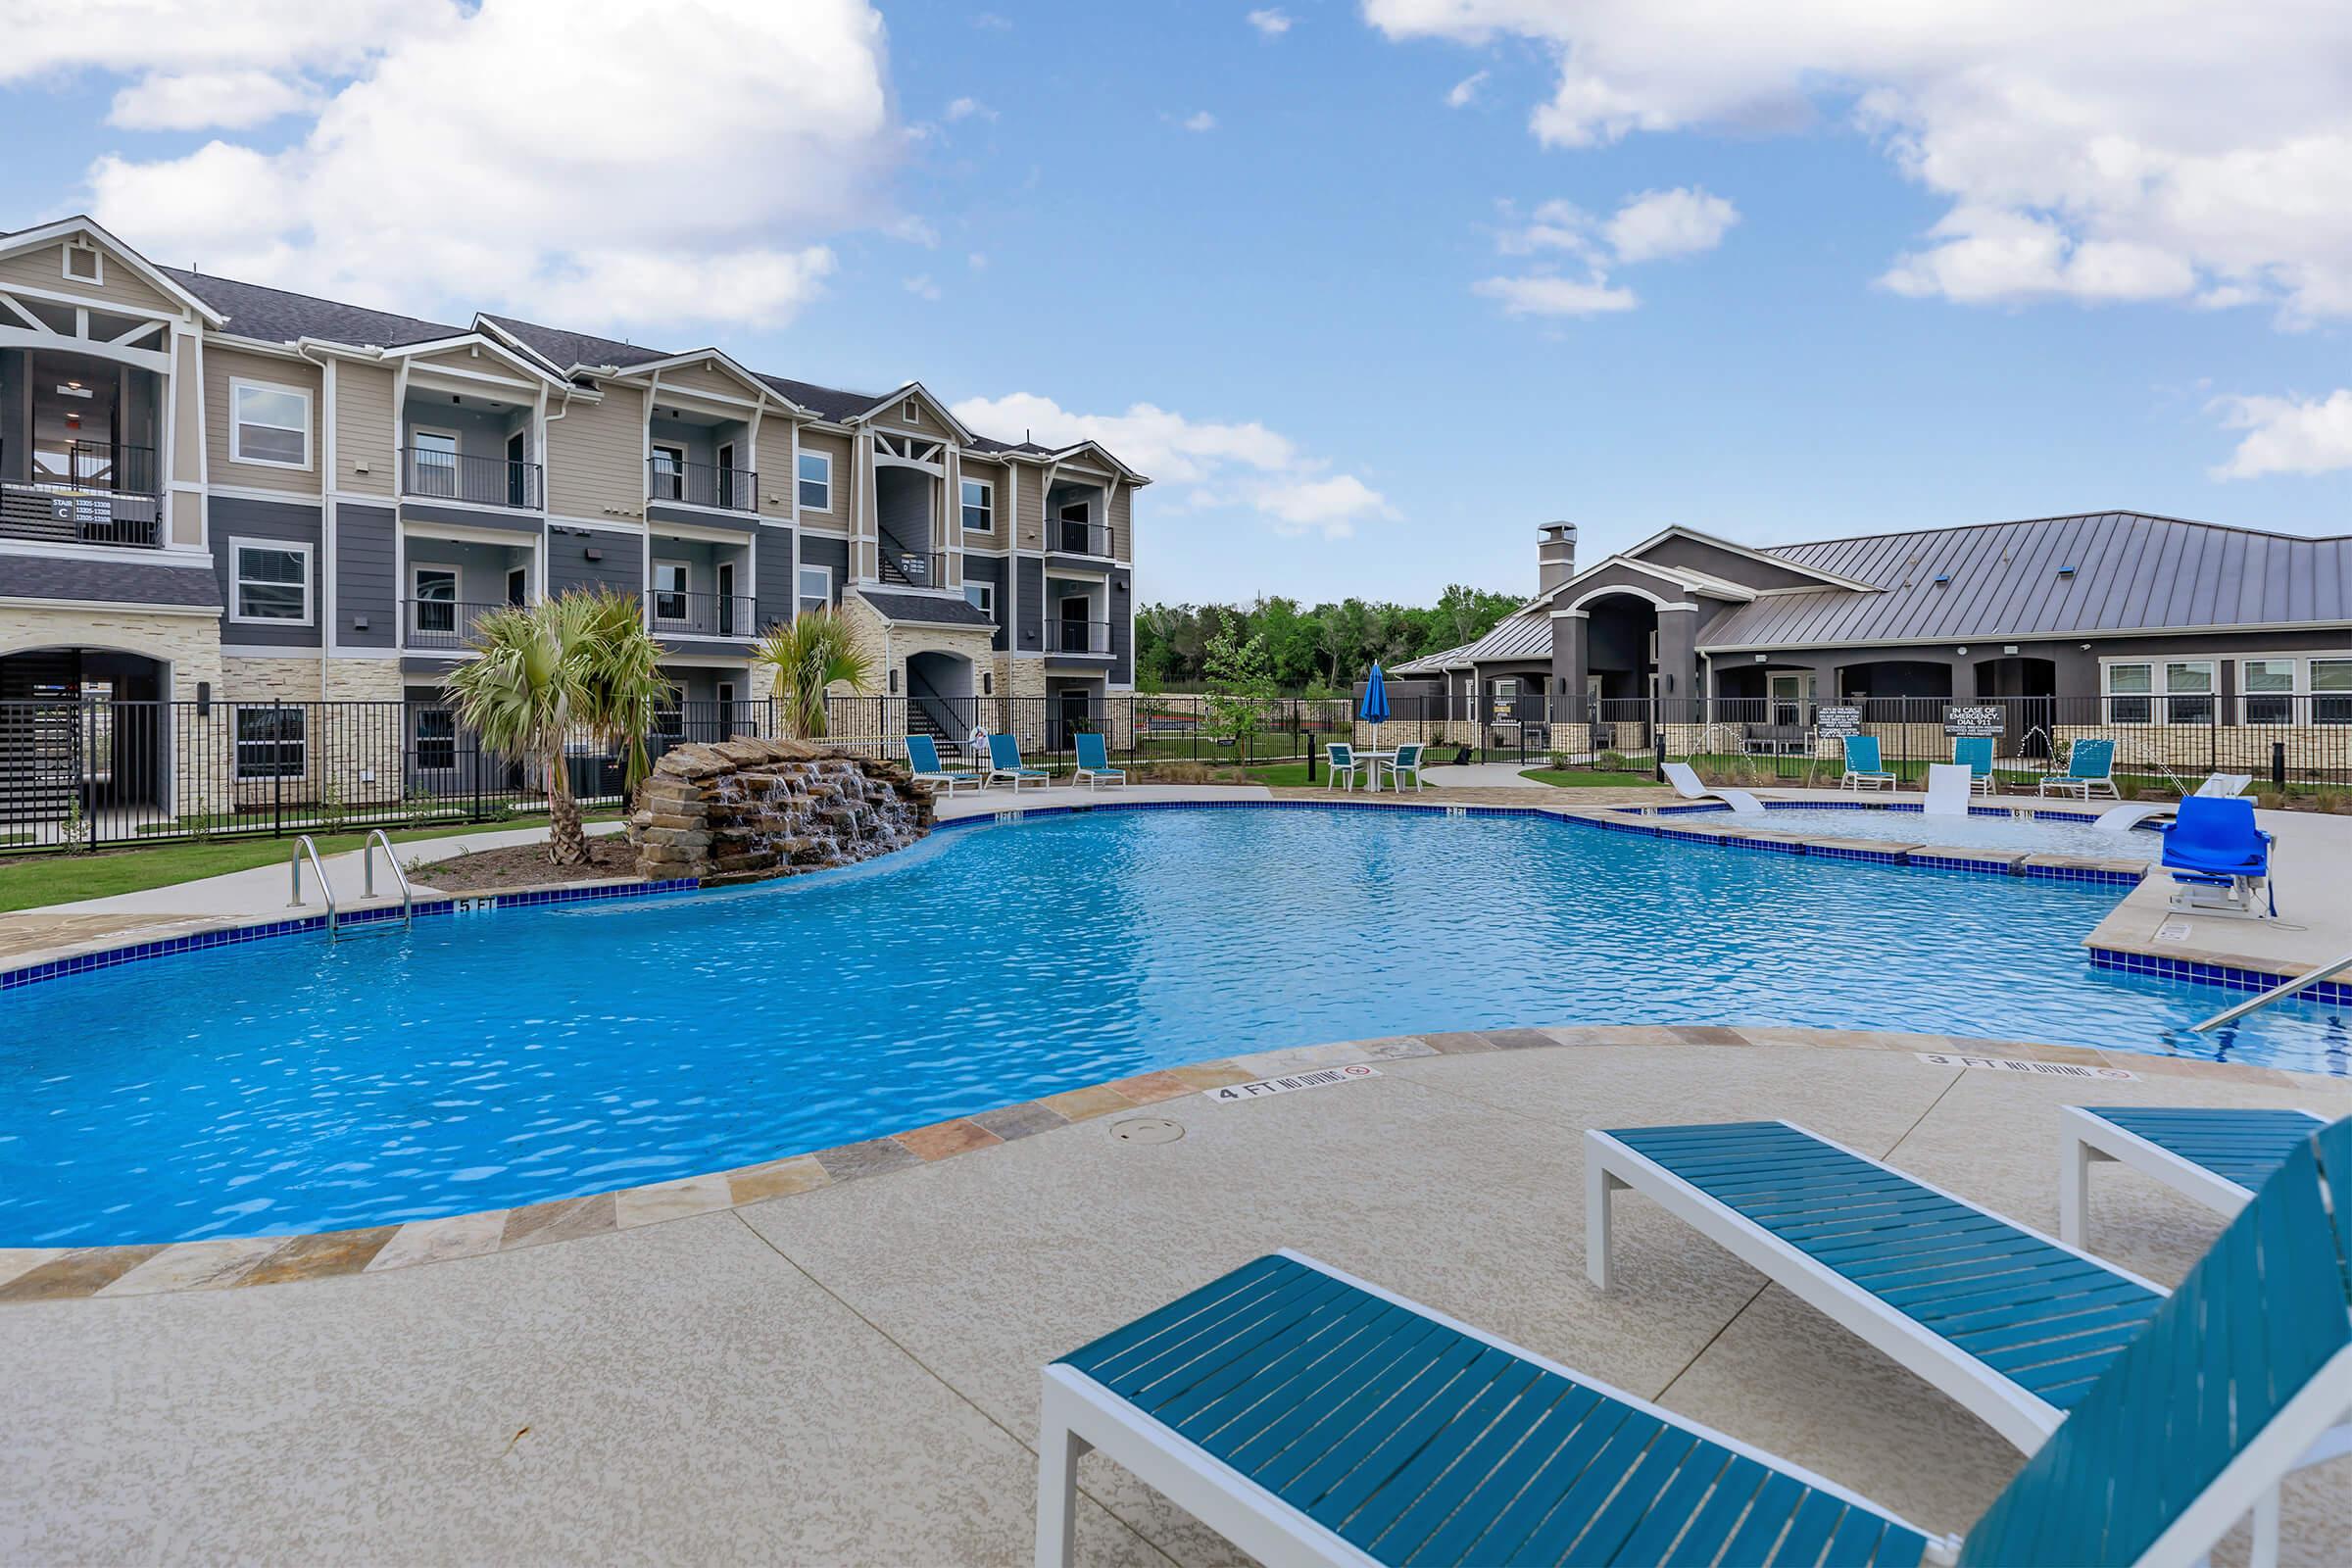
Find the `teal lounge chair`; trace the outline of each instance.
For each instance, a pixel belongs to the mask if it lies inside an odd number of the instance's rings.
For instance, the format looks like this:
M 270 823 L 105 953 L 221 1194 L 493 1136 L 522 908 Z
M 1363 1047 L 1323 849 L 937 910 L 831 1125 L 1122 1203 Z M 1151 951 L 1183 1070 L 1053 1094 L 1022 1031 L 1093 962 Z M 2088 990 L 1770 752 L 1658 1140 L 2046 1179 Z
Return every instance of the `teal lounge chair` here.
M 1971 792 L 1989 795 L 1997 792 L 1993 773 L 1994 740 L 1990 737 L 1954 737 L 1952 763 L 1968 766 L 1971 773 Z
M 978 790 L 982 784 L 980 775 L 966 771 L 950 771 L 942 765 L 933 738 L 927 735 L 909 734 L 905 739 L 914 782 L 932 784 L 945 794 L 952 796 L 959 786 Z
M 2045 796 L 2054 791 L 2076 795 L 2087 802 L 2095 792 L 2102 791 L 2111 799 L 2120 799 L 2112 778 L 2116 743 L 2110 739 L 2078 739 L 2070 744 L 2067 772 L 2060 774 L 2045 775 L 2039 782 L 2037 793 Z
M 1081 731 L 1074 735 L 1077 765 L 1073 775 L 1073 782 L 1086 782 L 1091 789 L 1106 782 L 1122 788 L 1128 782 L 1125 770 L 1108 765 L 1105 740 L 1101 733 Z
M 1026 766 L 1022 761 L 1016 737 L 1009 733 L 992 733 L 988 736 L 989 765 L 983 787 L 991 786 L 1001 779 L 1005 780 L 1016 795 L 1024 782 L 1033 782 L 1042 788 L 1050 782 L 1050 774 L 1044 770 Z
M 2323 1118 L 2303 1110 L 2271 1108 L 2117 1106 L 2068 1106 L 2062 1111 L 2059 1235 L 2068 1246 L 2086 1246 L 2088 1176 L 2092 1162 L 2116 1161 L 2226 1215 L 2234 1215 L 2287 1156 L 2325 1123 Z
M 1363 769 L 1356 760 L 1350 744 L 1334 742 L 1326 745 L 1328 768 L 1327 790 L 1339 788 L 1344 777 L 1348 792 L 1352 792 L 1358 773 Z
M 2043 1568 L 2091 1563 L 2185 1568 L 2252 1511 L 2255 1564 L 2277 1561 L 2278 1483 L 2352 1401 L 2352 1294 L 2340 1263 L 2352 1241 L 2352 1119 L 2314 1135 L 2286 1159 L 2174 1294 L 2135 1320 L 2064 1420 L 1963 1538 L 1936 1539 L 1836 1484 L 1425 1307 L 1290 1251 L 1262 1257 L 1053 1363 L 1042 1374 L 1038 1565 L 1062 1568 L 1072 1560 L 1078 1457 L 1096 1447 L 1250 1554 L 1269 1563 L 1921 1564 Z
M 1843 739 L 1844 769 L 1839 787 L 1849 789 L 1891 787 L 1897 782 L 1895 775 L 1883 769 L 1880 738 L 1874 736 L 1854 735 Z

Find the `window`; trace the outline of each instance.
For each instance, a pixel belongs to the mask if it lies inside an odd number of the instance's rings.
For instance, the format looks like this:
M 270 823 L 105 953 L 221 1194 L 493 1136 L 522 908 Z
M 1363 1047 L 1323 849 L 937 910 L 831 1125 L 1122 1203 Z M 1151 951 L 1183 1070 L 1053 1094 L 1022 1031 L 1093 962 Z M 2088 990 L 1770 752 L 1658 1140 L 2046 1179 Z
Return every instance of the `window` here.
M 269 707 L 241 706 L 236 710 L 234 772 L 238 782 L 302 777 L 306 771 L 306 711 L 298 707 Z
M 410 489 L 416 495 L 452 498 L 458 498 L 459 442 L 456 432 L 421 428 L 412 428 Z
M 967 479 L 960 482 L 962 524 L 967 531 L 993 531 L 993 482 Z
M 2212 661 L 2170 662 L 2164 666 L 2167 698 L 2166 721 L 2178 724 L 2210 724 L 2215 716 L 2216 667 Z
M 2310 662 L 2310 691 L 2312 695 L 2312 722 L 2324 724 L 2352 724 L 2352 658 L 2315 658 Z
M 2153 666 L 2146 663 L 2119 663 L 2106 666 L 2107 719 L 2113 723 L 2147 723 L 2153 715 Z
M 307 469 L 310 466 L 308 441 L 311 406 L 310 393 L 295 388 L 236 379 L 229 381 L 232 411 L 230 457 L 235 463 Z
M 798 457 L 798 502 L 802 509 L 822 512 L 831 512 L 831 485 L 832 460 L 830 454 L 804 452 Z
M 416 632 L 454 634 L 458 626 L 457 612 L 459 573 L 454 566 L 417 565 L 413 570 L 413 627 Z
M 682 497 L 686 456 L 683 446 L 657 444 L 652 447 L 651 493 L 654 498 L 676 500 Z
M 688 565 L 682 562 L 657 561 L 653 567 L 654 617 L 658 621 L 683 622 L 688 616 Z
M 832 572 L 829 567 L 818 565 L 803 565 L 799 570 L 800 598 L 800 612 L 806 613 L 828 609 L 832 601 Z
M 446 708 L 419 708 L 414 711 L 414 767 L 420 771 L 447 771 L 456 766 L 456 729 L 454 711 Z
M 966 582 L 963 590 L 966 601 L 994 619 L 994 584 L 985 582 Z
M 2284 724 L 2292 722 L 2296 661 L 2289 659 L 2241 660 L 2240 667 L 2243 696 L 2243 721 L 2248 724 Z
M 919 405 L 915 400 L 909 399 L 904 404 L 903 416 L 907 423 L 918 426 L 921 422 L 921 416 Z
M 230 540 L 233 568 L 231 620 L 237 622 L 275 622 L 302 625 L 311 624 L 311 546 Z
M 70 244 L 63 249 L 63 274 L 68 279 L 101 285 L 104 280 L 102 253 L 93 246 Z

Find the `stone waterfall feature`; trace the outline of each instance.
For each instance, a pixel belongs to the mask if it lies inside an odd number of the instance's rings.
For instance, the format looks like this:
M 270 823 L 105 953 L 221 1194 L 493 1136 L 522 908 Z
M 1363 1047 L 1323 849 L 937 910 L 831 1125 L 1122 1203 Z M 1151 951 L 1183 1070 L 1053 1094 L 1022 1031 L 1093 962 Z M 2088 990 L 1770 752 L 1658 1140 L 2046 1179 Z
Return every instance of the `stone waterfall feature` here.
M 628 829 L 641 876 L 656 880 L 695 877 L 712 885 L 798 874 L 867 859 L 921 840 L 935 823 L 931 796 L 903 765 L 850 755 L 808 743 L 745 739 L 674 748 L 660 759 L 645 782 Z

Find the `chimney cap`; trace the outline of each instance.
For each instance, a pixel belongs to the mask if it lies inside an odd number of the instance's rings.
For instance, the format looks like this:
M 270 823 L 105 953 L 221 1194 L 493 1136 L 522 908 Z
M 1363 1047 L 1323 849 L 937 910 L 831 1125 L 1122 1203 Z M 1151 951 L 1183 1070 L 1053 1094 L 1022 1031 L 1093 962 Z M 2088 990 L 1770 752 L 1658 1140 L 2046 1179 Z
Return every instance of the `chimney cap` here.
M 1572 541 L 1577 537 L 1577 528 L 1575 524 L 1564 520 L 1553 520 L 1541 525 L 1541 532 L 1548 539 L 1561 539 Z

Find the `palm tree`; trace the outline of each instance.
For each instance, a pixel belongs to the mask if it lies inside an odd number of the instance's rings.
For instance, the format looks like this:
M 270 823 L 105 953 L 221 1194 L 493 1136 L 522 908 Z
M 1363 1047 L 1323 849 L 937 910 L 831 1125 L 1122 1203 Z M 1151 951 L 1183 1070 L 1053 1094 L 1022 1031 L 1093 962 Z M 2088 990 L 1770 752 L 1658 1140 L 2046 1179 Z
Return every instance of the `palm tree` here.
M 838 682 L 862 692 L 871 679 L 871 662 L 852 635 L 846 621 L 829 609 L 805 612 L 791 622 L 772 625 L 754 648 L 753 662 L 773 671 L 773 690 L 783 729 L 797 738 L 817 739 L 827 735 L 827 690 Z
M 628 748 L 632 782 L 645 771 L 643 736 L 657 703 L 668 690 L 656 668 L 661 649 L 646 636 L 634 600 L 601 591 L 567 593 L 533 607 L 502 609 L 480 617 L 469 640 L 477 658 L 461 665 L 448 679 L 460 719 L 491 752 L 513 759 L 533 759 L 541 765 L 550 817 L 549 858 L 557 866 L 586 864 L 589 855 L 567 764 L 566 744 L 577 733 Z

